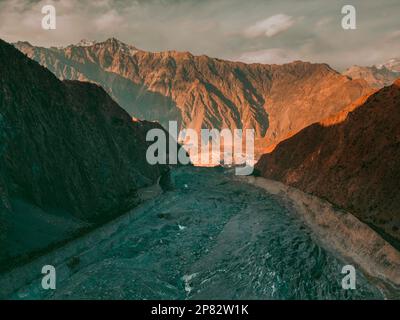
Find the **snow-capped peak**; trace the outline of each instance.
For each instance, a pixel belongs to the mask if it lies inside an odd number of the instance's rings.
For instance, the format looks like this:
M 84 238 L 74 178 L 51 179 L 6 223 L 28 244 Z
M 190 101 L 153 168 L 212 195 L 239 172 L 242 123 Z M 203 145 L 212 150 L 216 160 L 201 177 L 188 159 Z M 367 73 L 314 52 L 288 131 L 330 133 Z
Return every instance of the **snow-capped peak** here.
M 400 59 L 398 58 L 392 58 L 385 64 L 386 68 L 387 68 L 392 71 L 400 72 Z

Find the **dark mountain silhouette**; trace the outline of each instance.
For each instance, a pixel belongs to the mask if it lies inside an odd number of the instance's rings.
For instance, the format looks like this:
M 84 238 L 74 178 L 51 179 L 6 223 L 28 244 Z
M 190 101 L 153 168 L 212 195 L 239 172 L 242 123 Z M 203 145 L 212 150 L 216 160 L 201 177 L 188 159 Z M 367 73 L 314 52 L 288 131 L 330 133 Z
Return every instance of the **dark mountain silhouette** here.
M 131 117 L 111 99 L 103 89 L 95 84 L 72 81 L 60 81 L 49 71 L 17 50 L 12 46 L 0 40 L 0 215 L 1 234 L 4 240 L 9 228 L 13 228 L 18 215 L 26 214 L 25 221 L 30 221 L 29 212 L 15 212 L 14 199 L 21 199 L 34 207 L 43 212 L 63 211 L 72 220 L 97 224 L 124 212 L 140 203 L 137 189 L 154 184 L 162 174 L 167 173 L 168 167 L 164 165 L 150 165 L 146 160 L 146 152 L 148 145 L 145 138 L 148 130 L 152 128 L 161 128 L 159 124 L 142 121 L 133 121 Z M 25 224 L 26 237 L 33 236 L 28 233 L 36 227 Z M 53 227 L 50 222 L 48 233 L 51 233 Z M 40 243 L 40 238 L 31 240 Z M 18 237 L 24 237 L 21 231 Z

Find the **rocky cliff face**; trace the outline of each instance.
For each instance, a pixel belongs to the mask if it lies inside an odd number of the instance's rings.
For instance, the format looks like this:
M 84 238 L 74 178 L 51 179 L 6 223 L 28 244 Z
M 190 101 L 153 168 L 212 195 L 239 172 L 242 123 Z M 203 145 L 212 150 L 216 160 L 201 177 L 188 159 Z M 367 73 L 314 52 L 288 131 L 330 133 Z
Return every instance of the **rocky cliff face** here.
M 395 239 L 400 240 L 400 83 L 398 79 L 393 85 L 386 87 L 366 98 L 357 105 L 350 106 L 344 111 L 321 122 L 309 126 L 291 138 L 278 145 L 274 152 L 264 155 L 256 166 L 262 176 L 279 181 L 316 195 L 350 211 L 364 221 L 383 231 Z
M 44 209 L 59 208 L 82 220 L 93 222 L 100 222 L 135 206 L 139 200 L 136 192 L 138 188 L 153 184 L 163 172 L 167 170 L 166 166 L 152 166 L 148 164 L 145 157 L 147 146 L 145 140 L 146 130 L 159 126 L 152 123 L 135 121 L 107 95 L 103 89 L 95 84 L 72 81 L 61 82 L 50 72 L 36 62 L 29 59 L 12 46 L 0 40 L 0 205 L 4 211 L 12 211 L 11 198 L 20 197 Z
M 334 114 L 353 101 L 368 92 L 368 85 L 362 80 L 353 81 L 331 69 L 328 65 L 298 62 L 282 65 L 247 64 L 220 60 L 204 56 L 194 56 L 187 52 L 161 52 L 155 53 L 143 51 L 114 39 L 99 43 L 85 43 L 85 45 L 72 45 L 65 48 L 47 48 L 35 47 L 25 42 L 16 43 L 16 47 L 48 68 L 61 79 L 87 80 L 100 84 L 129 112 L 136 117 L 151 120 L 158 120 L 164 125 L 169 120 L 178 120 L 183 127 L 196 129 L 205 128 L 255 128 L 257 141 L 256 149 L 265 150 L 305 127 L 323 118 Z

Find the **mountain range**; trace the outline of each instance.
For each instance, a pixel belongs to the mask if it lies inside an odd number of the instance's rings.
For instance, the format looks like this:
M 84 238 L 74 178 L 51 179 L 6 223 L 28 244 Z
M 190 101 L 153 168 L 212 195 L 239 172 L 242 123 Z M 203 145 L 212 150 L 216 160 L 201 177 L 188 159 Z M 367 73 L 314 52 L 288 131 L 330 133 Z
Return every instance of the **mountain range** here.
M 177 120 L 182 128 L 191 128 L 197 130 L 204 128 L 256 129 L 256 153 L 260 154 L 272 148 L 278 143 L 307 126 L 327 116 L 335 114 L 360 97 L 370 92 L 370 87 L 365 80 L 352 80 L 332 69 L 326 64 L 315 64 L 298 61 L 283 65 L 248 64 L 217 59 L 206 56 L 195 56 L 188 52 L 169 51 L 165 52 L 147 52 L 113 38 L 103 42 L 83 41 L 78 44 L 60 48 L 46 48 L 33 46 L 26 42 L 19 42 L 15 44 L 18 49 L 50 70 L 60 79 L 91 81 L 100 85 L 127 111 L 133 116 L 142 119 L 159 121 L 165 128 L 169 120 Z
M 169 167 L 161 165 L 150 166 L 144 157 L 148 146 L 145 137 L 149 129 L 166 127 L 170 120 L 178 121 L 181 128 L 201 129 L 206 128 L 250 128 L 256 131 L 256 152 L 262 157 L 256 166 L 258 173 L 267 178 L 278 180 L 324 199 L 349 211 L 395 241 L 400 241 L 399 229 L 400 133 L 399 128 L 400 84 L 399 80 L 388 86 L 400 69 L 396 59 L 378 67 L 354 67 L 341 74 L 327 65 L 297 61 L 282 65 L 249 64 L 193 55 L 188 52 L 147 52 L 112 38 L 103 42 L 85 41 L 65 47 L 38 48 L 26 42 L 18 42 L 13 46 L 0 42 L 0 174 L 0 237 L 7 233 L 8 224 L 16 224 L 20 235 L 29 213 L 41 210 L 35 217 L 46 227 L 50 218 L 67 217 L 63 221 L 94 224 L 101 223 L 136 206 L 140 202 L 139 189 L 150 186 L 168 174 Z M 27 243 L 39 235 L 28 228 Z M 22 202 L 29 210 L 16 212 Z M 17 215 L 21 217 L 19 223 L 15 223 Z M 43 242 L 48 245 L 53 239 Z

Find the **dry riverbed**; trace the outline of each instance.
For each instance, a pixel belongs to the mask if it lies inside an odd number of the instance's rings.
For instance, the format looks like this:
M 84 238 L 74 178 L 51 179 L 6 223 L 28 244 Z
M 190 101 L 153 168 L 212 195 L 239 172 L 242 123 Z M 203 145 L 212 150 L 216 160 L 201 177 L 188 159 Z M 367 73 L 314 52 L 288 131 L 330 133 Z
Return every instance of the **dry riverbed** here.
M 324 208 L 310 210 L 311 220 L 321 224 L 317 229 L 306 218 L 306 206 L 287 205 L 296 198 L 289 190 L 286 195 L 270 188 L 267 192 L 259 182 L 239 180 L 229 170 L 217 168 L 182 167 L 172 171 L 173 188 L 163 193 L 158 190 L 144 190 L 148 200 L 136 209 L 26 265 L 0 276 L 0 297 L 10 299 L 383 299 L 382 290 L 366 272 L 357 271 L 357 290 L 343 290 L 341 283 L 343 277 L 342 268 L 354 260 L 361 266 L 372 259 L 340 251 L 340 237 L 331 240 L 323 230 L 330 227 L 329 220 L 315 215 Z M 53 265 L 57 272 L 57 290 L 43 290 L 41 269 L 43 265 Z M 385 252 L 393 262 L 397 257 L 385 243 L 378 251 Z M 372 254 L 367 244 L 359 244 L 366 254 Z M 352 231 L 352 219 L 348 223 L 348 232 Z M 379 272 L 389 272 L 389 269 L 375 269 Z M 390 275 L 395 278 L 396 272 L 393 268 Z
M 359 220 L 353 215 L 347 212 L 334 207 L 330 203 L 319 198 L 283 184 L 279 182 L 259 177 L 247 176 L 249 177 L 237 177 L 236 179 L 261 188 L 272 194 L 277 195 L 292 205 L 295 211 L 301 216 L 308 226 L 312 229 L 320 243 L 329 250 L 334 251 L 363 270 L 366 275 L 384 291 L 388 298 L 400 298 L 400 252 L 392 246 L 386 241 L 376 232 L 367 225 Z

